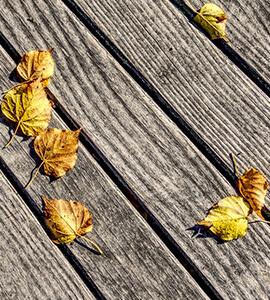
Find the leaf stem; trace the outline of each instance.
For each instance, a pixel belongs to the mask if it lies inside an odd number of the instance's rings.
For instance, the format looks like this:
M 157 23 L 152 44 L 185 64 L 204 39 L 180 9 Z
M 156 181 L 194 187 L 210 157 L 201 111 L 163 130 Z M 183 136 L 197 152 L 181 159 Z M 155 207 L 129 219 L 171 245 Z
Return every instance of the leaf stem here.
M 93 245 L 96 250 L 101 254 L 99 255 L 104 255 L 104 253 L 98 244 L 94 241 L 84 236 L 78 236 L 81 238 L 87 241 Z
M 250 224 L 255 223 L 260 223 L 258 222 L 263 223 L 270 224 L 270 221 L 268 221 L 261 219 L 257 219 L 255 220 L 247 222 Z
M 15 130 L 10 139 L 7 143 L 3 148 L 4 149 L 8 147 L 12 142 L 13 141 L 18 130 L 21 122 L 19 121 Z
M 36 177 L 41 167 L 43 166 L 44 162 L 43 160 L 42 163 L 38 166 L 40 167 L 37 167 L 35 171 L 31 177 L 28 183 L 26 184 L 25 189 L 28 188 L 33 181 Z

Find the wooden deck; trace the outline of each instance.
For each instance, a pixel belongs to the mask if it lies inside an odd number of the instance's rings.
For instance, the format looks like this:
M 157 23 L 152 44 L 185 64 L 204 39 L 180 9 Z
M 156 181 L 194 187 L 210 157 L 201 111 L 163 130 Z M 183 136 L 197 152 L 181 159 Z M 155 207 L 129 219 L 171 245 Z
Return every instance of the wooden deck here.
M 0 221 L 1 227 L 0 299 L 146 299 L 270 299 L 270 227 L 264 224 L 253 225 L 244 238 L 228 243 L 217 243 L 213 238 L 192 238 L 191 227 L 205 215 L 207 208 L 224 196 L 234 194 L 235 179 L 229 154 L 237 154 L 240 171 L 252 166 L 261 170 L 270 178 L 269 142 L 270 138 L 270 75 L 269 60 L 270 2 L 261 0 L 214 0 L 228 12 L 228 32 L 230 44 L 220 41 L 213 42 L 191 21 L 193 14 L 184 1 L 178 0 L 46 0 L 3 0 L 1 4 L 0 66 L 1 90 L 6 91 L 13 83 L 11 73 L 23 53 L 32 49 L 53 48 L 57 69 L 49 89 L 56 104 L 50 126 L 74 129 L 82 127 L 78 161 L 75 169 L 66 176 L 51 183 L 48 177 L 40 174 L 29 189 L 23 189 L 36 162 L 31 153 L 31 139 L 26 140 L 18 136 L 12 145 L 0 152 Z M 41 194 L 50 197 L 81 200 L 93 212 L 94 229 L 91 235 L 105 251 L 105 257 L 95 254 L 82 244 L 56 246 L 50 240 L 44 227 L 41 209 Z M 0 121 L 0 144 L 4 145 L 9 138 L 9 128 Z M 204 1 L 195 0 L 191 2 L 198 10 Z

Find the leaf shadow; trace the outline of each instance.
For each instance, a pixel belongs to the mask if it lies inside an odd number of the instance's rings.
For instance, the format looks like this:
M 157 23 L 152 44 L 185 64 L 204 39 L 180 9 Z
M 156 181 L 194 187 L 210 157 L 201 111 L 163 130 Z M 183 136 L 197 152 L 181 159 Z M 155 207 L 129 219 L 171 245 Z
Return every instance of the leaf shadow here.
M 75 239 L 75 240 L 74 242 L 78 244 L 82 247 L 94 254 L 100 256 L 102 255 L 96 250 L 90 247 L 85 243 L 87 242 L 82 242 L 81 240 Z
M 205 239 L 210 238 L 216 241 L 217 244 L 223 244 L 227 242 L 222 240 L 217 236 L 213 234 L 213 233 L 203 226 L 197 225 L 195 225 L 191 227 L 186 229 L 188 231 L 193 231 L 191 238 L 195 239 Z

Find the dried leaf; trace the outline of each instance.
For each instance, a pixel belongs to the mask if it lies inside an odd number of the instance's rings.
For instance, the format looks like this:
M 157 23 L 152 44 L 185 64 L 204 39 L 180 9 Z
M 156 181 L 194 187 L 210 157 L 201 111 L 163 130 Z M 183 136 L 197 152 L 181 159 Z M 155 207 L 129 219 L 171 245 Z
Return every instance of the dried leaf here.
M 253 168 L 252 168 L 248 170 L 237 180 L 237 186 L 241 195 L 245 198 L 245 200 L 249 202 L 250 205 L 256 214 L 260 217 L 264 219 L 261 213 L 261 211 L 263 207 L 265 202 L 265 198 L 269 185 L 266 178 L 265 177 L 261 172 Z
M 247 218 L 251 210 L 249 203 L 245 201 L 242 197 L 234 196 L 223 198 L 210 209 L 206 218 L 198 223 L 198 224 L 206 227 L 221 239 L 227 241 L 239 238 L 244 236 L 247 232 L 248 222 Z
M 17 123 L 17 127 L 10 141 L 6 146 L 8 146 L 11 142 L 19 128 L 25 136 L 35 136 L 47 128 L 51 117 L 51 111 L 52 109 L 51 104 L 47 97 L 43 87 L 39 80 L 32 82 L 19 85 L 9 90 L 4 96 L 4 100 L 1 105 L 1 109 L 3 114 L 10 120 Z
M 57 244 L 65 244 L 71 242 L 78 237 L 84 238 L 86 240 L 91 243 L 100 254 L 103 254 L 103 252 L 96 242 L 83 236 L 93 229 L 92 215 L 86 207 L 81 203 L 77 201 L 66 200 L 60 199 L 61 200 L 49 199 L 43 196 L 44 206 L 44 210 L 45 222 L 51 233 L 52 237 L 52 241 Z
M 47 51 L 40 50 L 34 51 L 30 51 L 24 54 L 20 62 L 17 67 L 17 71 L 20 76 L 21 77 L 25 80 L 32 80 L 40 78 L 43 82 L 42 82 L 44 86 L 47 86 L 49 82 L 50 77 L 52 77 L 54 72 L 55 63 L 51 53 L 52 53 L 52 49 L 51 49 Z
M 52 241 L 58 244 L 69 243 L 73 241 L 77 236 L 81 236 L 87 233 L 92 231 L 93 226 L 92 221 L 92 215 L 86 207 L 81 203 L 77 201 L 60 200 L 48 199 L 43 196 L 43 200 L 45 205 L 44 209 L 45 221 L 47 226 L 50 230 L 52 234 Z
M 75 165 L 77 158 L 78 142 L 78 138 L 80 133 L 80 129 L 75 131 L 66 130 L 62 130 L 54 128 L 50 128 L 38 135 L 34 142 L 34 147 L 35 151 L 42 161 L 42 165 L 44 166 L 44 171 L 46 175 L 55 177 L 56 178 L 61 177 L 65 175 L 67 171 L 71 170 Z
M 218 39 L 223 39 L 228 42 L 228 39 L 225 31 L 227 18 L 225 13 L 221 8 L 216 5 L 212 3 L 207 3 L 198 11 L 196 16 L 194 17 L 194 21 L 200 25 L 203 29 L 207 31 L 210 36 L 211 40 Z

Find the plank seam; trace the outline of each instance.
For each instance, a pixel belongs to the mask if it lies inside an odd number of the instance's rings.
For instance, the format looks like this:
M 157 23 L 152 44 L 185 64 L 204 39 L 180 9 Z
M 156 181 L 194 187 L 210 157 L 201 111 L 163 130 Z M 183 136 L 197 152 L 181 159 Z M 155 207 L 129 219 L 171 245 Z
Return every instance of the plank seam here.
M 48 227 L 45 224 L 43 214 L 29 193 L 25 190 L 23 186 L 0 156 L 0 169 L 3 173 L 6 178 L 17 192 L 27 206 L 31 211 L 46 233 L 49 235 Z M 67 260 L 84 283 L 91 293 L 95 296 L 97 300 L 106 300 L 105 296 L 101 292 L 94 282 L 89 276 L 82 265 L 76 257 L 71 251 L 67 245 L 57 245 L 57 246 Z
M 192 10 L 184 1 L 180 0 L 169 0 L 188 20 L 196 29 L 204 33 L 208 39 L 228 57 L 237 67 L 239 69 L 270 98 L 270 85 L 266 79 L 253 67 L 235 50 L 227 43 L 222 39 L 211 40 L 207 34 L 205 30 L 204 30 L 195 22 L 193 20 L 196 14 Z
M 177 243 L 168 232 L 156 218 L 140 198 L 130 187 L 113 165 L 110 162 L 102 152 L 94 143 L 88 135 L 87 136 L 82 129 L 80 136 L 80 140 L 87 150 L 116 185 L 137 211 L 144 217 L 151 228 L 170 251 L 193 278 L 210 299 L 223 299 L 214 287 L 185 252 Z M 10 180 L 14 186 L 31 209 L 33 204 L 33 212 L 37 217 L 39 221 L 42 221 L 40 216 L 41 212 L 29 195 L 24 189 L 20 182 L 17 180 L 2 159 L 0 157 L 0 167 Z M 55 111 L 67 126 L 72 130 L 78 129 L 80 126 L 69 114 L 66 110 L 51 92 L 47 88 L 48 95 L 55 105 Z M 17 64 L 20 60 L 21 56 L 13 46 L 1 32 L 0 34 L 0 43 L 4 49 Z M 80 265 L 79 269 L 81 273 L 81 269 L 85 272 L 83 268 L 77 260 L 75 256 L 71 253 L 77 269 L 76 263 Z M 87 274 L 84 274 L 86 282 L 90 281 L 96 289 L 97 288 Z M 69 259 L 70 259 L 67 245 L 64 248 L 64 254 Z

